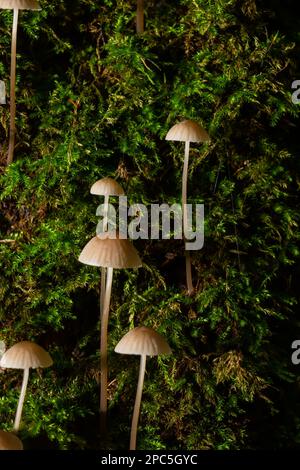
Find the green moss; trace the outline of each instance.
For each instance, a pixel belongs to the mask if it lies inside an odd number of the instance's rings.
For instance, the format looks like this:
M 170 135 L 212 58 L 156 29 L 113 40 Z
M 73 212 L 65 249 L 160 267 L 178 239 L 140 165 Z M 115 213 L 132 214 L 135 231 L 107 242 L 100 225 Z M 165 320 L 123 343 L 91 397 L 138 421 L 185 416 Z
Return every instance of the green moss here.
M 94 181 L 106 175 L 118 176 L 131 202 L 180 202 L 183 145 L 163 141 L 167 130 L 176 122 L 186 117 L 199 121 L 209 130 L 212 142 L 206 145 L 192 145 L 189 188 L 191 201 L 206 203 L 206 236 L 204 249 L 193 254 L 196 290 L 194 298 L 185 297 L 183 245 L 180 241 L 136 241 L 145 266 L 137 272 L 115 272 L 110 326 L 109 447 L 127 449 L 138 368 L 137 357 L 121 357 L 113 352 L 114 346 L 131 325 L 147 324 L 167 336 L 174 353 L 171 358 L 148 360 L 138 442 L 141 449 L 230 449 L 296 446 L 299 442 L 299 416 L 297 371 L 291 367 L 290 345 L 297 335 L 296 301 L 299 252 L 299 206 L 296 199 L 299 165 L 297 151 L 298 108 L 291 103 L 290 86 L 299 73 L 297 24 L 288 31 L 280 10 L 272 11 L 267 1 L 147 1 L 146 30 L 142 36 L 135 36 L 135 1 L 57 1 L 42 1 L 42 12 L 21 12 L 19 26 L 17 74 L 17 144 L 14 164 L 5 169 L 5 145 L 1 150 L 0 239 L 14 239 L 12 243 L 0 243 L 0 338 L 8 345 L 23 339 L 32 339 L 49 349 L 56 363 L 51 370 L 32 373 L 24 413 L 23 435 L 28 447 L 86 448 L 98 446 L 99 342 L 99 269 L 81 265 L 76 259 L 88 239 L 93 236 L 98 221 L 95 213 L 99 200 L 88 191 Z M 21 379 L 19 372 L 8 371 L 0 375 L 1 387 L 0 412 L 3 428 L 11 428 Z M 9 80 L 11 12 L 0 11 L 0 79 Z M 9 106 L 0 106 L 0 133 L 2 145 L 8 140 Z

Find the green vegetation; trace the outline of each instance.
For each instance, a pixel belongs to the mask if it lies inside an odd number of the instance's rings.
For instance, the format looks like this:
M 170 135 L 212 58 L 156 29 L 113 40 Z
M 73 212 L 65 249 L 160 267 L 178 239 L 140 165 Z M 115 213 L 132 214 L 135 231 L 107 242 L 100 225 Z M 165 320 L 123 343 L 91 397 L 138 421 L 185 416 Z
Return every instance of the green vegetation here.
M 19 21 L 17 71 L 17 144 L 14 164 L 5 169 L 9 116 L 9 106 L 0 106 L 1 175 L 0 180 L 0 238 L 14 241 L 0 244 L 0 338 L 9 346 L 23 339 L 33 340 L 49 350 L 55 363 L 53 368 L 32 373 L 24 408 L 22 437 L 28 447 L 67 448 L 95 448 L 99 443 L 98 429 L 99 333 L 99 269 L 81 265 L 77 260 L 80 251 L 96 231 L 98 198 L 89 194 L 90 185 L 103 176 L 117 177 L 132 202 L 180 202 L 183 145 L 163 140 L 169 127 L 186 117 L 198 121 L 210 132 L 212 142 L 204 145 L 191 145 L 189 201 L 205 203 L 205 247 L 193 256 L 196 293 L 191 299 L 185 295 L 184 251 L 182 241 L 136 241 L 145 266 L 138 271 L 115 271 L 110 324 L 109 448 L 127 449 L 139 360 L 113 353 L 114 346 L 130 327 L 146 324 L 167 337 L 174 356 L 148 361 L 138 441 L 139 449 L 231 449 L 300 446 L 299 368 L 291 365 L 291 343 L 300 331 L 297 300 L 299 277 L 299 157 L 298 144 L 299 108 L 291 102 L 291 81 L 299 78 L 300 26 L 291 3 L 245 0 L 147 1 L 145 34 L 135 35 L 135 0 L 41 0 L 41 12 L 21 12 Z M 0 374 L 0 405 L 1 429 L 12 428 L 22 374 L 14 370 Z M 9 81 L 12 12 L 0 11 L 0 78 Z M 287 16 L 295 21 L 288 27 Z

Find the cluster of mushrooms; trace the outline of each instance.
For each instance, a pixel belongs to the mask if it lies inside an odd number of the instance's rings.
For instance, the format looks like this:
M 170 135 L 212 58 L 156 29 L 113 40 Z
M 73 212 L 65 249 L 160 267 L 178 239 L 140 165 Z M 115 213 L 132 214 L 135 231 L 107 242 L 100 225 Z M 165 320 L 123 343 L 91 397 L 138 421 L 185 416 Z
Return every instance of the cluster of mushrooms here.
M 110 303 L 114 269 L 128 269 L 141 267 L 142 263 L 137 251 L 129 240 L 117 236 L 111 238 L 108 229 L 108 218 L 109 198 L 113 196 L 119 197 L 124 194 L 122 187 L 113 179 L 108 177 L 97 181 L 91 188 L 91 193 L 100 196 L 104 196 L 104 214 L 102 222 L 102 230 L 87 243 L 79 257 L 79 261 L 87 265 L 101 267 L 100 310 L 100 369 L 101 373 L 100 386 L 100 429 L 102 434 L 106 433 L 107 417 L 107 396 L 108 362 L 107 350 Z M 51 366 L 53 362 L 48 352 L 36 344 L 29 341 L 23 341 L 16 344 L 6 351 L 0 360 L 0 368 L 24 369 L 22 387 L 14 424 L 13 433 L 0 431 L 0 450 L 20 450 L 24 448 L 17 434 L 19 430 L 30 368 L 47 367 Z M 130 450 L 136 450 L 137 431 L 147 356 L 154 356 L 171 353 L 171 349 L 165 339 L 154 330 L 144 326 L 139 326 L 129 331 L 120 341 L 115 348 L 116 353 L 140 355 L 140 368 L 130 436 Z M 10 98 L 10 128 L 7 164 L 12 163 L 15 143 L 15 107 L 16 52 L 18 13 L 20 9 L 40 10 L 37 0 L 0 0 L 0 9 L 14 9 L 11 55 Z M 166 140 L 185 142 L 185 153 L 182 180 L 182 186 L 183 230 L 187 234 L 187 185 L 190 142 L 209 142 L 209 136 L 202 126 L 192 120 L 185 120 L 173 126 L 167 134 Z M 187 292 L 190 296 L 193 292 L 191 258 L 189 250 L 185 250 Z M 137 0 L 136 28 L 138 35 L 144 31 L 144 0 Z
M 101 267 L 100 310 L 100 369 L 101 373 L 100 386 L 100 430 L 102 434 L 106 434 L 108 364 L 107 349 L 110 302 L 114 269 L 123 269 L 138 268 L 142 266 L 140 257 L 130 240 L 121 238 L 117 235 L 111 238 L 108 228 L 109 197 L 125 195 L 122 188 L 114 179 L 106 177 L 94 183 L 91 189 L 92 194 L 104 197 L 104 214 L 102 222 L 102 231 L 95 236 L 86 244 L 79 257 L 79 261 L 87 265 Z M 115 352 L 123 354 L 141 355 L 139 377 L 132 421 L 130 441 L 130 450 L 136 450 L 136 442 L 137 430 L 147 355 L 152 356 L 171 353 L 171 349 L 165 339 L 152 329 L 144 326 L 140 326 L 128 332 L 115 347 Z M 0 367 L 24 369 L 23 383 L 14 425 L 14 433 L 17 433 L 19 429 L 29 372 L 29 368 L 46 367 L 52 365 L 52 360 L 49 354 L 41 347 L 28 341 L 23 341 L 15 345 L 5 352 L 0 362 Z M 200 125 L 193 121 L 187 120 L 172 126 L 165 139 L 185 142 L 185 154 L 182 184 L 183 228 L 187 222 L 185 205 L 187 200 L 187 183 L 189 152 L 190 142 L 203 142 L 209 140 L 208 134 Z M 22 449 L 22 443 L 14 434 L 0 431 L 0 449 Z M 190 252 L 186 251 L 186 269 L 187 293 L 191 296 L 193 289 Z
M 130 241 L 119 237 L 117 232 L 111 238 L 108 226 L 109 198 L 113 196 L 118 197 L 124 195 L 123 189 L 114 179 L 106 177 L 94 183 L 90 190 L 92 194 L 104 197 L 104 205 L 102 225 L 102 230 L 86 244 L 79 257 L 79 261 L 87 265 L 101 268 L 100 311 L 100 323 L 101 327 L 100 340 L 100 369 L 101 373 L 100 396 L 100 427 L 101 433 L 105 434 L 107 418 L 107 396 L 108 362 L 107 351 L 109 315 L 113 273 L 114 269 L 140 268 L 142 263 L 138 253 Z M 115 348 L 116 353 L 141 355 L 140 370 L 131 429 L 130 450 L 136 450 L 136 436 L 145 370 L 146 356 L 149 356 L 172 353 L 165 339 L 152 329 L 142 326 L 129 331 L 121 340 Z M 167 134 L 166 139 L 185 142 L 185 156 L 182 183 L 183 229 L 187 230 L 187 214 L 186 210 L 187 196 L 187 180 L 190 142 L 208 141 L 209 137 L 206 131 L 194 121 L 186 120 L 172 127 Z M 193 291 L 191 263 L 190 253 L 186 249 L 186 268 L 187 291 L 190 296 Z

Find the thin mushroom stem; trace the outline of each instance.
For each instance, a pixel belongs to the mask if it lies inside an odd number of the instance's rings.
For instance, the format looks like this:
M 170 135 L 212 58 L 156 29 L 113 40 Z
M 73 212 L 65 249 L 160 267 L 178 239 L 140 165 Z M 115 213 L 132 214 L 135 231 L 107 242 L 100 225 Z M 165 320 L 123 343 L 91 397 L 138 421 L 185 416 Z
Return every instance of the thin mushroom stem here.
M 106 286 L 106 268 L 102 266 L 101 271 L 101 278 L 100 299 L 100 317 L 101 319 L 102 315 L 104 308 L 104 302 Z M 104 198 L 104 203 L 103 224 L 103 232 L 106 232 L 108 228 L 108 219 L 109 199 L 109 195 L 105 195 Z
M 146 355 L 141 355 L 140 364 L 139 375 L 137 389 L 135 402 L 133 415 L 131 428 L 130 445 L 130 450 L 136 450 L 136 446 L 137 432 L 140 410 L 142 395 L 144 380 L 145 371 L 146 365 Z
M 112 287 L 113 273 L 113 268 L 109 267 L 107 270 L 107 275 L 105 295 L 104 302 L 104 306 L 101 318 L 101 324 L 100 347 L 100 364 L 101 372 L 100 395 L 100 429 L 102 434 L 106 433 L 107 405 L 107 381 L 108 377 L 107 354 L 107 346 L 108 324 L 110 305 L 111 291 Z
M 15 127 L 15 119 L 16 109 L 15 96 L 16 74 L 16 58 L 17 36 L 18 14 L 18 9 L 15 8 L 13 11 L 13 25 L 12 32 L 11 55 L 11 61 L 10 84 L 10 122 L 9 139 L 9 143 L 7 159 L 7 166 L 13 161 L 15 141 L 16 128 Z
M 137 34 L 140 34 L 144 32 L 144 0 L 137 0 L 137 4 L 136 21 L 136 30 Z
M 104 304 L 106 285 L 106 269 L 105 267 L 101 267 L 101 274 L 100 293 L 100 320 L 101 320 L 104 308 Z
M 27 387 L 29 375 L 29 368 L 25 368 L 27 369 L 24 369 L 22 385 L 16 414 L 15 418 L 14 427 L 14 431 L 18 432 L 20 427 L 20 424 L 22 413 L 24 401 Z
M 184 240 L 188 232 L 187 204 L 187 179 L 188 175 L 189 153 L 189 148 L 190 144 L 188 140 L 185 143 L 185 154 L 183 171 L 182 184 L 182 200 L 183 220 Z M 192 274 L 190 252 L 186 250 L 185 252 L 186 266 L 186 277 L 188 293 L 190 295 L 192 294 L 193 290 Z

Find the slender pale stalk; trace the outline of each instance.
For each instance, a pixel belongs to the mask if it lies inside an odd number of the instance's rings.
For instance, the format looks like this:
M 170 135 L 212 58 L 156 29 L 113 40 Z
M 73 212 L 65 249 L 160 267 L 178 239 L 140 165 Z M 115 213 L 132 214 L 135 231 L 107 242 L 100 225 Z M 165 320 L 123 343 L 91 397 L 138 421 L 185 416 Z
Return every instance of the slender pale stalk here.
M 183 221 L 184 239 L 186 239 L 185 235 L 188 233 L 187 207 L 187 181 L 188 175 L 189 153 L 189 146 L 190 144 L 188 140 L 185 144 L 185 154 L 183 171 L 182 184 L 182 199 Z M 186 266 L 186 278 L 187 284 L 188 294 L 191 295 L 193 291 L 192 274 L 191 265 L 190 252 L 186 250 L 185 252 Z
M 144 32 L 144 0 L 137 0 L 137 4 L 136 21 L 136 30 L 137 34 L 140 34 Z
M 107 404 L 107 381 L 108 377 L 107 354 L 107 346 L 108 324 L 110 305 L 111 291 L 112 287 L 113 273 L 113 268 L 108 267 L 107 270 L 107 276 L 105 294 L 104 302 L 104 306 L 101 318 L 101 324 L 100 347 L 100 364 L 101 372 L 100 395 L 100 429 L 102 434 L 106 433 Z
M 130 445 L 130 450 L 136 450 L 136 446 L 137 432 L 140 410 L 142 395 L 144 380 L 145 371 L 146 365 L 146 355 L 141 355 L 140 363 L 139 376 L 138 382 L 135 402 L 133 415 L 131 428 Z
M 106 286 L 106 268 L 102 266 L 101 271 L 101 278 L 100 299 L 100 318 L 102 318 L 102 314 L 104 309 L 104 302 Z M 105 195 L 104 198 L 104 204 L 103 225 L 103 232 L 107 231 L 108 227 L 108 219 L 109 199 L 109 195 Z
M 14 425 L 14 431 L 18 432 L 20 425 L 24 401 L 28 382 L 29 374 L 29 368 L 25 368 L 27 369 L 24 369 L 22 385 L 21 391 L 18 404 Z
M 16 74 L 16 58 L 17 36 L 18 14 L 18 9 L 13 9 L 13 27 L 12 32 L 11 55 L 11 61 L 10 84 L 10 122 L 9 139 L 9 143 L 7 159 L 7 166 L 13 161 L 15 141 L 16 128 L 15 127 L 15 119 L 16 109 L 15 96 Z
M 101 320 L 103 312 L 104 306 L 104 302 L 106 286 L 106 268 L 102 267 L 101 270 L 101 278 L 100 297 L 100 320 Z

